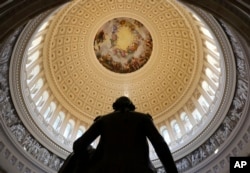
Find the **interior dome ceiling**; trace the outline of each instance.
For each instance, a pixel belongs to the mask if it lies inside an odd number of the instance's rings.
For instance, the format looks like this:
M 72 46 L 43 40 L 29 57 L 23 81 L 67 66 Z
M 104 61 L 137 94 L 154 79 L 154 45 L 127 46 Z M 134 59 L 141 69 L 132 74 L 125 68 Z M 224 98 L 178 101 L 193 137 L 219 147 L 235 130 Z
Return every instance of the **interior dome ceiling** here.
M 112 104 L 116 98 L 122 95 L 129 96 L 135 104 L 138 111 L 149 112 L 156 121 L 160 117 L 168 118 L 181 108 L 190 98 L 198 84 L 203 66 L 203 61 L 201 36 L 190 15 L 178 2 L 169 1 L 147 0 L 149 1 L 122 0 L 112 1 L 114 0 L 102 1 L 97 0 L 79 1 L 77 0 L 67 5 L 57 13 L 48 29 L 48 33 L 45 38 L 42 60 L 45 74 L 49 87 L 59 103 L 71 113 L 75 118 L 81 119 L 86 116 L 91 119 L 98 115 L 112 111 Z M 152 53 L 146 64 L 136 71 L 129 73 L 118 73 L 111 71 L 103 66 L 97 59 L 94 49 L 94 41 L 98 32 L 103 25 L 109 21 L 116 18 L 128 18 L 138 21 L 147 28 L 152 38 Z

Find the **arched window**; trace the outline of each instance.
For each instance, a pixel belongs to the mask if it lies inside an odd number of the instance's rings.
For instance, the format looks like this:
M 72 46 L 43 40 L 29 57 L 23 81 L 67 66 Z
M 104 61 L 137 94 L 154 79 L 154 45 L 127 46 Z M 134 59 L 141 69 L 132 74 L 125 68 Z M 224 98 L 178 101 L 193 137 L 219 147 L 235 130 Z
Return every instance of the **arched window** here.
M 168 131 L 166 126 L 162 126 L 160 132 L 161 130 L 161 133 L 166 142 L 169 144 L 171 141 Z
M 218 85 L 218 80 L 219 82 L 218 76 L 213 73 L 215 72 L 212 72 L 208 67 L 205 71 L 207 77 L 212 80 L 214 84 Z
M 219 54 L 215 45 L 209 41 L 206 40 L 205 43 L 206 47 L 211 51 L 218 56 L 219 56 Z
M 204 111 L 207 111 L 209 107 L 209 105 L 206 99 L 201 95 L 198 100 L 199 104 L 200 104 Z
M 182 112 L 180 115 L 181 120 L 184 122 L 184 126 L 186 131 L 189 132 L 192 128 L 193 127 L 189 119 L 189 118 L 185 112 Z
M 53 125 L 54 130 L 59 131 L 61 125 L 65 117 L 65 114 L 63 112 L 59 112 L 59 114 L 56 119 Z
M 40 36 L 36 38 L 32 41 L 31 45 L 28 50 L 29 50 L 29 51 L 33 49 L 38 45 L 39 45 L 39 42 L 40 44 L 43 38 L 44 37 Z
M 69 139 L 71 136 L 74 126 L 75 122 L 73 120 L 69 120 L 68 124 L 66 126 L 63 136 L 67 139 Z
M 215 96 L 215 92 L 207 82 L 208 81 L 203 81 L 202 83 L 202 87 L 204 91 L 208 94 L 209 97 L 213 100 Z
M 219 63 L 215 58 L 208 54 L 207 56 L 206 54 L 206 59 L 208 63 L 212 65 L 219 73 L 221 70 Z
M 31 72 L 28 73 L 27 79 L 28 79 L 27 83 L 28 83 L 36 76 L 37 76 L 40 71 L 40 65 L 37 64 L 31 71 Z
M 48 123 L 51 118 L 56 108 L 56 106 L 54 102 L 51 102 L 49 107 L 47 109 L 44 114 L 44 118 Z
M 196 121 L 197 122 L 198 122 L 202 119 L 202 115 L 200 113 L 196 108 L 192 113 L 193 116 Z
M 49 21 L 47 21 L 43 23 L 38 30 L 38 33 L 43 31 L 49 24 Z
M 44 116 L 45 121 L 49 122 L 50 119 L 52 115 L 52 112 L 51 107 L 48 107 L 45 112 L 43 116 Z
M 31 93 L 32 99 L 34 97 L 43 85 L 43 80 L 40 78 L 34 85 L 31 89 Z
M 46 91 L 44 91 L 42 95 L 39 100 L 38 100 L 36 104 L 39 111 L 40 110 L 41 110 L 42 107 L 47 100 L 49 96 L 48 92 Z
M 82 135 L 86 130 L 87 129 L 83 126 L 80 126 L 77 132 L 76 139 L 80 137 L 81 135 L 82 137 Z
M 174 120 L 171 122 L 171 126 L 177 138 L 177 139 L 181 138 L 182 135 L 181 132 L 179 125 L 176 120 Z
M 26 67 L 28 67 L 39 58 L 40 52 L 41 51 L 36 50 L 38 51 L 36 51 L 33 53 L 28 57 Z
M 37 102 L 36 101 L 36 106 L 39 107 L 43 104 L 43 96 L 40 96 Z
M 209 30 L 201 26 L 200 29 L 203 33 L 205 35 L 212 39 L 213 39 L 213 37 L 209 31 Z

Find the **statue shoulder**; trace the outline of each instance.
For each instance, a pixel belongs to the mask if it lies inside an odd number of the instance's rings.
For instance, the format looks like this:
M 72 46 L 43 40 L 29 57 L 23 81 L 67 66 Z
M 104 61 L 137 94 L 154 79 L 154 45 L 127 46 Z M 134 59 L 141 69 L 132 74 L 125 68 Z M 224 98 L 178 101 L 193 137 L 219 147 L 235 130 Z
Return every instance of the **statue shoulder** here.
M 101 119 L 103 116 L 97 116 L 94 120 L 94 122 Z
M 147 119 L 153 120 L 152 116 L 148 113 L 146 113 L 136 112 L 137 115 L 140 115 L 140 117 Z
M 146 114 L 146 117 L 150 119 L 151 120 L 153 120 L 152 116 L 150 114 Z

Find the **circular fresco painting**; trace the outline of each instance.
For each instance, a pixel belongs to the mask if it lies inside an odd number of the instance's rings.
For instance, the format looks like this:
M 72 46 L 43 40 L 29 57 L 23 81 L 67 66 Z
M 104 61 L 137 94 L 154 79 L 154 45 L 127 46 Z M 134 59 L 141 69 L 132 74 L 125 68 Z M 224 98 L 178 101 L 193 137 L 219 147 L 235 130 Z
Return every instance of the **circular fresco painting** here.
M 116 18 L 109 21 L 102 26 L 98 31 L 95 37 L 94 44 L 94 50 L 97 58 L 102 65 L 106 68 L 114 72 L 119 73 L 130 73 L 135 71 L 141 68 L 149 59 L 151 55 L 153 47 L 153 42 L 150 33 L 143 24 L 138 21 L 134 19 L 128 18 Z

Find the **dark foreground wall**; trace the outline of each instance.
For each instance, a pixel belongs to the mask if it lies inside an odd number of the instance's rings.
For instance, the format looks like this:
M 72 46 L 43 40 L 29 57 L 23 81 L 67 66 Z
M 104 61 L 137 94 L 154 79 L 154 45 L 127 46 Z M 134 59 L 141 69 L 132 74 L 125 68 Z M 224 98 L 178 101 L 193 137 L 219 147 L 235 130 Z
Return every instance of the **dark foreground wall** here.
M 16 28 L 25 23 L 30 19 L 43 12 L 47 10 L 63 4 L 71 0 L 0 0 L 0 42 L 15 30 Z

